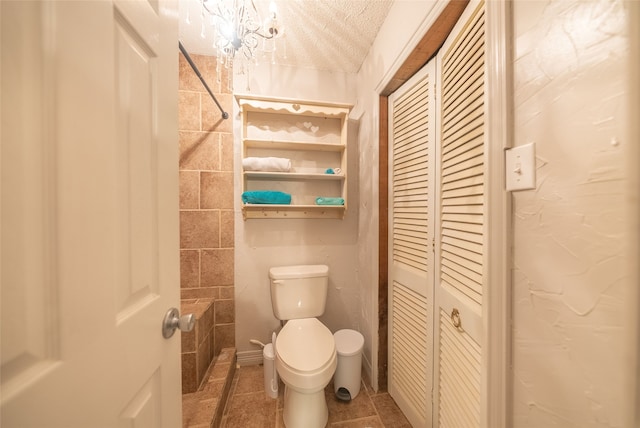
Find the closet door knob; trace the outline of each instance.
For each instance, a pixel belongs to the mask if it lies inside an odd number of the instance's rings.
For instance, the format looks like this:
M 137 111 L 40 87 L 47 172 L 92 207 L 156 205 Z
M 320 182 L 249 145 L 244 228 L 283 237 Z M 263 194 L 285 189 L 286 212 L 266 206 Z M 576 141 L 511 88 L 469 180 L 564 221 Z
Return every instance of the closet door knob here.
M 453 308 L 453 309 L 450 316 L 454 327 L 458 329 L 461 327 L 461 319 L 459 311 L 457 308 Z

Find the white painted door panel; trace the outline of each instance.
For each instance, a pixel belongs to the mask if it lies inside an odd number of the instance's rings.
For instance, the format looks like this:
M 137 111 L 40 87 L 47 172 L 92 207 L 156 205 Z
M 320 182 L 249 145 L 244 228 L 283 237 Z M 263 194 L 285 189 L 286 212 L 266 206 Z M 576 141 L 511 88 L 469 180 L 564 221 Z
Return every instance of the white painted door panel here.
M 483 340 L 483 296 L 486 285 L 486 187 L 484 111 L 485 70 L 484 51 L 484 3 L 475 1 L 470 3 L 437 55 L 439 100 L 436 119 L 440 130 L 437 147 L 436 166 L 438 173 L 438 187 L 436 207 L 436 257 L 435 314 L 434 427 L 480 427 L 482 412 L 481 391 L 483 380 L 482 344 Z
M 179 305 L 177 143 L 177 26 L 174 1 L 95 1 L 91 2 L 2 2 L 2 238 L 2 405 L 0 418 L 1 426 L 32 427 L 173 427 L 181 425 L 179 334 L 166 341 L 161 335 L 161 322 L 168 308 Z
M 427 426 L 431 420 L 431 401 L 433 354 L 433 291 L 434 269 L 433 241 L 434 237 L 434 157 L 435 135 L 434 110 L 435 100 L 435 65 L 432 61 L 389 97 L 390 136 L 389 167 L 389 276 L 389 392 L 414 426 Z

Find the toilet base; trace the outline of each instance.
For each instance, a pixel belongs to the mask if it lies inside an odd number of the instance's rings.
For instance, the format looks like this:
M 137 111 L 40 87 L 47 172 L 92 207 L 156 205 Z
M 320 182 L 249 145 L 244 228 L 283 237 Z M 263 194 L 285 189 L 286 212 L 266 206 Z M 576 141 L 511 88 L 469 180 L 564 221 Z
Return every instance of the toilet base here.
M 285 384 L 283 417 L 286 428 L 324 428 L 328 420 L 328 411 L 324 389 L 318 391 L 313 393 L 299 393 Z

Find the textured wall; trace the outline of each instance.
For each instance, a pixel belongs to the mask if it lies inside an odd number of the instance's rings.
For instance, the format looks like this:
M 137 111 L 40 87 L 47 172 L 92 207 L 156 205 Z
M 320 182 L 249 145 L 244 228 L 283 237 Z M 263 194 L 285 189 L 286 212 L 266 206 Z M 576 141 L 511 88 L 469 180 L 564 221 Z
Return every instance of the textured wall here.
M 625 280 L 624 242 L 626 226 L 624 216 L 625 179 L 624 174 L 626 101 L 626 59 L 625 10 L 622 1 L 515 1 L 514 6 L 516 44 L 515 55 L 515 145 L 535 142 L 537 153 L 537 185 L 535 190 L 514 193 L 514 264 L 513 305 L 514 427 L 580 427 L 621 426 L 623 330 L 623 302 L 628 284 Z

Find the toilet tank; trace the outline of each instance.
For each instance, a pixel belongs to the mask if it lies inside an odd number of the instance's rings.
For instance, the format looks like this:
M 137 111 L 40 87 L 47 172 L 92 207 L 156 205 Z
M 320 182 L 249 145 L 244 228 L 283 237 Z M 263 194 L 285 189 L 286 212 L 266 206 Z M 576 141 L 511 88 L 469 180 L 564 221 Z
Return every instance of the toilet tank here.
M 328 287 L 328 265 L 300 265 L 298 266 L 289 266 L 273 267 L 269 269 L 271 298 L 273 312 L 277 319 L 284 320 L 318 317 L 324 313 Z

